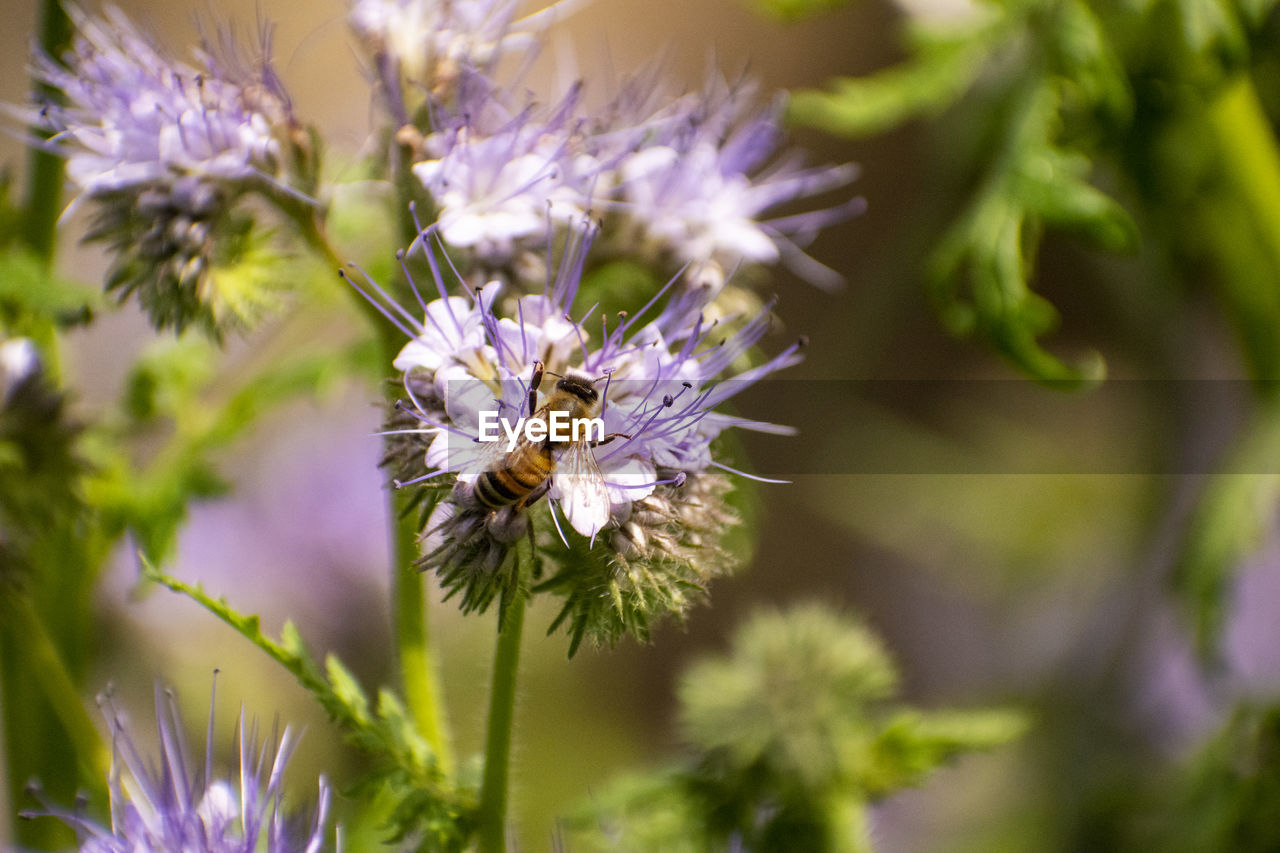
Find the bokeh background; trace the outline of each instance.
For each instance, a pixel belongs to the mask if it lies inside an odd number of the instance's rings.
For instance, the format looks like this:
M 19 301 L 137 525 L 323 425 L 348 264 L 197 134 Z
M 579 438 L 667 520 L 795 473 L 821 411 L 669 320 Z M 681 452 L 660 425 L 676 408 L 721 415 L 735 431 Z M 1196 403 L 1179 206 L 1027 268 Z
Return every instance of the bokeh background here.
M 876 808 L 873 827 L 881 851 L 1086 849 L 1116 790 L 1189 754 L 1240 695 L 1267 696 L 1280 686 L 1280 547 L 1267 535 L 1237 578 L 1222 663 L 1207 679 L 1168 584 L 1187 520 L 1214 462 L 1247 418 L 1251 399 L 1232 332 L 1205 293 L 1161 290 L 1144 256 L 1104 257 L 1050 234 L 1037 273 L 1038 288 L 1062 310 L 1061 329 L 1047 345 L 1068 358 L 1095 349 L 1107 359 L 1112 385 L 1070 394 L 1031 384 L 981 345 L 952 339 L 939 325 L 922 289 L 920 259 L 962 197 L 950 143 L 963 116 L 946 113 L 864 141 L 848 142 L 798 128 L 793 137 L 817 161 L 856 161 L 868 212 L 825 231 L 810 252 L 848 279 L 842 292 L 825 293 L 779 269 L 773 284 L 788 325 L 770 345 L 802 332 L 812 341 L 807 361 L 776 387 L 763 387 L 744 404 L 751 412 L 798 427 L 800 439 L 765 437 L 747 443 L 756 468 L 795 482 L 761 487 L 757 555 L 748 570 L 718 582 L 685 626 L 664 624 L 649 647 L 630 642 L 566 659 L 564 637 L 542 635 L 554 613 L 535 605 L 527 621 L 513 769 L 515 817 L 524 851 L 553 849 L 557 817 L 625 770 L 658 766 L 677 749 L 672 685 L 688 660 L 723 647 L 734 626 L 757 609 L 817 598 L 860 615 L 884 638 L 902 671 L 906 699 L 925 707 L 1003 704 L 1027 708 L 1033 728 L 1016 746 L 963 761 Z M 336 651 L 367 684 L 393 679 L 376 389 L 349 383 L 273 414 L 223 460 L 235 494 L 193 507 L 171 572 L 262 616 L 272 633 L 290 617 L 317 652 Z M 907 11 L 883 0 L 864 0 L 815 19 L 783 26 L 740 0 L 596 0 L 563 25 L 539 67 L 550 76 L 576 65 L 593 82 L 637 66 L 663 50 L 685 86 L 699 86 L 709 63 L 758 75 L 765 91 L 820 86 L 833 75 L 866 73 L 899 60 L 898 26 Z M 307 729 L 291 774 L 351 780 L 359 765 L 305 694 L 258 651 L 190 602 L 158 590 L 139 595 L 135 559 L 122 547 L 102 587 L 96 626 L 101 654 L 88 683 L 113 690 L 145 733 L 156 680 L 175 685 L 194 731 L 201 732 L 215 667 L 220 727 L 226 743 L 237 707 Z M 243 22 L 274 21 L 276 62 L 301 117 L 321 127 L 335 164 L 368 146 L 376 117 L 340 2 L 224 1 L 212 6 L 130 0 L 119 6 L 174 48 L 195 41 L 197 12 Z M 430 609 L 459 755 L 480 751 L 494 616 L 466 618 L 436 601 Z M 131 304 L 70 337 L 66 366 L 76 409 L 89 414 L 118 393 L 127 368 L 151 332 Z M 23 101 L 34 4 L 5 0 L 0 35 L 0 101 Z M 75 244 L 83 222 L 66 223 L 58 266 L 68 277 L 97 281 L 106 265 L 98 249 Z M 267 331 L 232 342 L 223 370 L 259 356 Z M 21 144 L 5 138 L 2 161 L 21 171 Z M 312 337 L 343 339 L 337 319 Z M 25 803 L 0 808 L 1 824 Z M 940 6 L 916 14 L 955 14 Z

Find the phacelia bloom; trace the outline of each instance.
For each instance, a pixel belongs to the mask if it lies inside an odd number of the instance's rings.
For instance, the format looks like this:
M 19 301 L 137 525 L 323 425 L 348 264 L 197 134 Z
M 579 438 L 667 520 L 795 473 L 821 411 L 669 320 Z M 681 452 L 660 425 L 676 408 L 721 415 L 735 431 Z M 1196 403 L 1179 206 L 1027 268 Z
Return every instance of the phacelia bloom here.
M 504 297 L 498 282 L 451 297 L 439 268 L 432 266 L 439 298 L 421 305 L 422 321 L 377 291 L 383 311 L 412 339 L 393 364 L 401 374 L 407 398 L 398 405 L 389 430 L 399 438 L 391 459 L 403 484 L 453 485 L 447 495 L 436 489 L 434 509 L 424 528 L 422 568 L 437 569 L 446 588 L 461 595 L 464 609 L 483 608 L 516 580 L 513 553 L 531 535 L 556 572 L 541 587 L 565 597 L 563 612 L 575 647 L 585 634 L 609 641 L 629 631 L 645 637 L 649 618 L 668 612 L 683 613 L 710 578 L 733 563 L 721 540 L 736 518 L 723 499 L 731 487 L 712 442 L 730 426 L 785 434 L 790 429 L 718 412 L 717 406 L 757 380 L 801 360 L 799 342 L 759 366 L 733 372 L 771 326 L 768 308 L 755 317 L 709 320 L 711 290 L 675 288 L 675 280 L 632 316 L 574 318 L 575 298 L 597 226 L 581 220 L 571 224 L 556 271 L 540 294 Z M 515 454 L 504 442 L 478 441 L 486 417 L 515 422 L 529 414 L 531 380 L 540 369 L 544 377 L 534 396 L 534 410 L 569 392 L 602 422 L 602 434 L 570 444 L 522 444 Z M 529 461 L 544 446 L 549 462 Z
M 450 246 L 469 250 L 485 264 L 500 265 L 510 262 L 520 248 L 543 243 L 548 217 L 560 226 L 583 216 L 600 169 L 598 161 L 581 149 L 581 119 L 576 118 L 580 90 L 576 89 L 549 111 L 532 106 L 515 113 L 506 109 L 488 81 L 479 75 L 467 75 L 457 111 L 442 117 L 438 129 L 423 140 L 423 159 L 414 165 L 413 173 L 430 193 L 437 209 L 439 233 Z
M 103 704 L 113 741 L 113 766 L 109 780 L 111 821 L 108 827 L 76 811 L 49 807 L 46 811 L 25 813 L 25 817 L 57 816 L 78 832 L 80 853 L 247 853 L 314 853 L 333 849 L 326 824 L 331 793 L 323 778 L 319 782 L 318 802 L 314 819 L 308 823 L 285 816 L 283 771 L 297 743 L 287 727 L 278 741 L 273 736 L 259 745 L 256 725 L 246 726 L 242 712 L 238 727 L 239 771 L 229 778 L 212 775 L 213 721 L 211 709 L 203 772 L 196 771 L 173 697 L 157 688 L 156 711 L 160 743 L 159 765 L 145 758 L 128 733 L 121 712 L 107 699 Z
M 440 234 L 449 245 L 471 250 L 491 267 L 511 261 L 522 249 L 540 243 L 547 217 L 563 227 L 584 213 L 604 216 L 603 243 L 616 255 L 665 261 L 671 270 L 686 265 L 720 278 L 740 265 L 772 265 L 782 260 L 816 285 L 835 285 L 840 276 L 803 253 L 803 247 L 825 226 L 859 212 L 864 204 L 860 197 L 829 209 L 774 216 L 778 209 L 848 184 L 857 174 L 851 165 L 806 167 L 797 152 L 782 153 L 781 101 L 760 108 L 752 84 L 731 85 L 713 77 L 704 93 L 666 98 L 656 68 L 625 82 L 618 96 L 601 110 L 587 110 L 581 82 L 553 106 L 532 105 L 517 111 L 506 106 L 515 97 L 479 74 L 468 74 L 460 85 L 455 108 L 434 111 L 435 130 L 426 135 L 415 171 L 438 208 Z
M 639 109 L 653 101 L 624 91 L 629 102 L 612 110 L 611 123 L 622 125 L 601 137 L 613 145 L 629 125 L 641 131 L 631 135 L 641 143 L 616 159 L 616 173 L 605 208 L 615 212 L 622 235 L 636 235 L 635 243 L 649 253 L 667 254 L 681 263 L 731 270 L 742 263 L 771 265 L 782 259 L 811 281 L 824 286 L 839 282 L 839 276 L 803 253 L 802 249 L 821 228 L 859 212 L 864 202 L 859 198 L 830 209 L 767 219 L 776 208 L 849 184 L 857 174 L 852 165 L 805 167 L 797 152 L 778 156 L 782 140 L 780 100 L 760 109 L 754 85 L 730 85 L 713 78 L 703 93 L 685 96 L 646 116 Z
M 66 101 L 14 112 L 32 126 L 54 132 L 47 146 L 67 159 L 67 173 L 79 192 L 72 206 L 91 204 L 96 218 L 87 239 L 107 242 L 117 255 L 107 285 L 124 296 L 135 293 L 157 326 L 182 326 L 198 317 L 210 325 L 225 319 L 242 319 L 254 304 L 241 293 L 221 294 L 210 270 L 244 247 L 251 219 L 233 216 L 233 202 L 246 191 L 257 190 L 279 196 L 298 196 L 286 174 L 305 160 L 303 137 L 292 116 L 289 100 L 265 55 L 269 40 L 264 33 L 262 57 L 252 62 L 241 61 L 229 38 L 197 54 L 199 68 L 176 61 L 136 30 L 119 10 L 110 9 L 101 21 L 72 5 L 68 9 L 78 32 L 73 46 L 61 60 L 39 54 L 34 61 L 34 78 L 63 92 Z
M 376 75 L 388 96 L 393 113 L 401 123 L 406 122 L 410 111 L 403 101 L 405 85 L 443 98 L 450 93 L 455 82 L 468 70 L 489 71 L 504 54 L 526 50 L 535 45 L 538 37 L 549 24 L 570 13 L 580 0 L 560 0 L 530 15 L 516 19 L 518 0 L 353 0 L 348 20 L 362 46 L 374 61 Z

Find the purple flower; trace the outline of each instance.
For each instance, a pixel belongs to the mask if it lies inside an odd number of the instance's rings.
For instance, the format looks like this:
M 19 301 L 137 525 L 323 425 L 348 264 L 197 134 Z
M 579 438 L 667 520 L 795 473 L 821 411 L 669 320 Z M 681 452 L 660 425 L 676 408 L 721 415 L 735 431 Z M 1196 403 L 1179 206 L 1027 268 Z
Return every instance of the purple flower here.
M 479 259 L 496 266 L 511 260 L 521 248 L 543 241 L 548 219 L 560 226 L 583 216 L 600 169 L 598 161 L 581 149 L 581 119 L 576 118 L 580 90 L 576 88 L 549 111 L 530 105 L 515 113 L 504 106 L 505 97 L 480 75 L 469 75 L 461 90 L 459 107 L 437 122 L 439 128 L 423 141 L 423 159 L 414 165 L 413 172 L 432 196 L 438 212 L 437 231 L 451 246 L 472 250 Z
M 67 173 L 81 190 L 77 202 L 97 196 L 167 183 L 182 177 L 194 177 L 215 185 L 255 179 L 274 181 L 283 156 L 282 140 L 292 120 L 289 100 L 264 58 L 257 72 L 216 60 L 209 50 L 198 54 L 201 68 L 175 61 L 140 33 L 118 9 L 108 8 L 105 20 L 97 20 L 75 5 L 67 7 L 78 33 L 72 49 L 64 56 L 65 67 L 49 56 L 36 56 L 34 73 L 38 81 L 63 91 L 67 105 L 50 104 L 23 114 L 34 124 L 44 123 L 57 132 L 52 144 L 67 158 Z
M 733 371 L 771 326 L 768 307 L 756 317 L 708 319 L 711 289 L 674 289 L 675 280 L 633 316 L 601 320 L 598 333 L 574 317 L 577 289 L 598 226 L 580 219 L 570 224 L 557 272 L 541 293 L 503 298 L 499 282 L 452 297 L 429 251 L 438 298 L 421 304 L 422 321 L 369 282 L 370 296 L 411 339 L 395 361 L 408 398 L 398 406 L 388 431 L 402 441 L 391 455 L 403 485 L 453 483 L 452 493 L 438 500 L 424 530 L 424 567 L 438 569 L 446 587 L 463 594 L 463 608 L 483 608 L 513 576 L 508 556 L 529 531 L 531 515 L 549 522 L 539 550 L 571 573 L 581 568 L 563 549 L 593 561 L 598 573 L 561 587 L 570 607 L 599 598 L 588 586 L 618 586 L 611 613 L 574 617 L 575 646 L 585 629 L 609 639 L 636 627 L 636 609 L 682 612 L 705 581 L 732 562 L 718 542 L 735 518 L 722 500 L 729 487 L 723 473 L 734 471 L 715 457 L 713 441 L 731 426 L 784 434 L 791 429 L 718 412 L 716 407 L 755 381 L 801 360 L 799 342 L 754 368 Z M 544 376 L 577 377 L 596 390 L 605 441 L 595 444 L 580 442 L 557 452 L 543 501 L 516 501 L 496 508 L 480 495 L 478 479 L 509 462 L 509 445 L 479 440 L 486 412 L 513 423 L 528 414 L 531 379 L 540 367 Z M 557 378 L 546 378 L 538 390 L 539 406 L 558 385 Z
M 711 79 L 705 92 L 676 98 L 664 96 L 658 72 L 652 68 L 624 84 L 619 95 L 601 111 L 585 109 L 581 82 L 551 107 L 531 103 L 519 111 L 508 106 L 517 97 L 477 73 L 467 74 L 458 88 L 455 107 L 435 110 L 434 129 L 423 138 L 414 172 L 436 203 L 440 236 L 452 246 L 468 249 L 492 268 L 508 265 L 521 251 L 540 245 L 548 219 L 562 228 L 585 214 L 603 214 L 604 242 L 617 255 L 667 261 L 670 268 L 689 265 L 699 277 L 721 280 L 740 264 L 771 265 L 781 260 L 818 285 L 834 286 L 841 278 L 801 250 L 821 228 L 859 212 L 864 204 L 860 197 L 832 208 L 783 216 L 773 215 L 779 208 L 848 184 L 857 174 L 853 165 L 806 167 L 796 152 L 781 154 L 781 102 L 759 108 L 754 85 Z
M 195 772 L 173 695 L 157 687 L 156 712 L 160 743 L 159 765 L 145 759 L 128 732 L 122 714 L 107 697 L 102 706 L 113 737 L 113 766 L 109 780 L 111 821 L 108 827 L 77 812 L 54 808 L 38 813 L 27 813 L 25 817 L 56 816 L 75 829 L 80 838 L 80 853 L 235 853 L 315 853 L 327 848 L 327 818 L 331 792 L 322 777 L 319 782 L 319 799 L 314 819 L 309 825 L 286 819 L 282 784 L 284 769 L 297 743 L 289 729 L 259 745 L 256 724 L 246 727 L 243 712 L 238 725 L 239 771 L 233 778 L 212 776 L 212 700 L 203 772 Z
M 292 116 L 289 100 L 267 59 L 270 30 L 263 31 L 262 56 L 250 61 L 242 59 L 228 33 L 198 53 L 196 67 L 174 60 L 135 29 L 119 10 L 109 8 L 104 19 L 96 19 L 74 5 L 67 9 L 78 31 L 73 46 L 60 61 L 45 55 L 35 56 L 33 74 L 37 81 L 62 91 L 65 102 L 9 110 L 29 125 L 53 130 L 53 137 L 40 143 L 66 158 L 68 175 L 79 191 L 71 206 L 92 205 L 95 219 L 86 239 L 107 242 L 115 256 L 106 284 L 123 298 L 135 293 L 157 327 L 183 327 L 195 320 L 216 334 L 226 325 L 247 324 L 277 305 L 279 285 L 262 271 L 267 254 L 249 213 L 235 203 L 250 191 L 297 206 L 311 204 L 304 191 L 312 187 L 315 175 L 309 143 Z
M 835 208 L 767 219 L 776 208 L 848 184 L 857 174 L 852 165 L 805 167 L 797 153 L 777 156 L 782 141 L 780 100 L 762 108 L 756 106 L 756 87 L 747 83 L 732 85 L 713 77 L 702 94 L 685 96 L 645 116 L 642 111 L 653 99 L 637 99 L 632 91 L 623 93 L 627 102 L 614 109 L 614 122 L 622 125 L 601 136 L 608 147 L 613 145 L 629 124 L 640 143 L 632 151 L 616 156 L 616 176 L 606 206 L 616 212 L 621 232 L 634 234 L 641 250 L 667 252 L 680 263 L 730 270 L 741 264 L 772 264 L 782 259 L 815 284 L 838 284 L 839 275 L 805 255 L 801 249 L 822 227 L 861 211 L 863 200 L 857 198 Z

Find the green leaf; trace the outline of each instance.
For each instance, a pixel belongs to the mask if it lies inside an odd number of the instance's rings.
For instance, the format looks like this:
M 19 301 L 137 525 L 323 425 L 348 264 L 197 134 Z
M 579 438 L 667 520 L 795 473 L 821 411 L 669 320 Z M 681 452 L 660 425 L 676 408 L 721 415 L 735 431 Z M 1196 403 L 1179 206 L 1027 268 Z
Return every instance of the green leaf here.
M 102 304 L 101 293 L 94 288 L 56 275 L 31 250 L 15 246 L 0 252 L 0 324 L 7 326 L 15 333 L 23 333 L 25 325 L 33 321 L 51 322 L 59 326 L 68 326 L 87 322 Z
M 368 701 L 358 682 L 335 655 L 328 655 L 325 660 L 326 671 L 329 683 L 335 695 L 346 707 L 353 718 L 360 724 L 367 724 L 370 718 Z
M 980 335 L 1031 377 L 1058 387 L 1076 387 L 1101 381 L 1106 371 L 1100 355 L 1091 352 L 1072 365 L 1046 351 L 1037 340 L 1057 326 L 1057 311 L 1031 290 L 1029 282 L 1041 232 L 1046 225 L 1065 225 L 1117 246 L 1129 244 L 1137 233 L 1119 207 L 1081 180 L 1089 161 L 1055 145 L 1060 97 L 1056 84 L 1031 81 L 1011 96 L 1010 115 L 1000 129 L 1000 143 L 979 189 L 968 208 L 948 230 L 931 258 L 928 271 L 930 292 L 939 311 L 957 335 Z
M 1047 225 L 1058 227 L 1078 233 L 1107 251 L 1132 251 L 1138 247 L 1139 232 L 1129 213 L 1114 200 L 1084 180 L 1090 168 L 1090 161 L 1081 154 L 1054 148 L 1047 148 L 1027 154 L 1012 179 L 1017 183 L 1010 192 L 1021 200 L 1027 213 L 1035 215 Z
M 883 724 L 872 745 L 871 757 L 860 785 L 872 795 L 881 795 L 916 784 L 928 774 L 943 764 L 963 754 L 996 748 L 1019 738 L 1028 727 L 1024 714 L 1005 710 L 947 711 L 926 713 L 904 710 L 896 713 Z
M 1132 117 L 1134 98 L 1122 60 L 1113 45 L 1103 23 L 1086 3 L 1073 1 L 1060 4 L 1053 22 L 1052 49 L 1061 71 L 1060 80 L 1066 93 L 1068 103 L 1078 105 L 1083 111 L 1097 112 L 1113 123 L 1125 123 Z
M 1183 38 L 1189 50 L 1196 55 L 1215 53 L 1233 65 L 1240 62 L 1249 54 L 1244 29 L 1235 7 L 1227 0 L 1172 0 L 1178 13 Z
M 972 84 L 981 68 L 987 46 L 984 29 L 948 41 L 936 40 L 912 62 L 861 78 L 838 78 L 830 83 L 830 91 L 804 90 L 792 93 L 788 101 L 788 117 L 796 123 L 818 128 L 836 135 L 855 138 L 881 133 L 911 118 L 933 115 L 955 102 Z
M 292 620 L 286 620 L 282 627 L 280 643 L 281 648 L 288 654 L 301 659 L 310 656 L 299 631 Z
M 1140 825 L 1147 833 L 1133 849 L 1161 850 L 1170 853 L 1236 853 L 1240 851 L 1268 851 L 1280 849 L 1280 708 L 1246 703 L 1238 707 L 1227 722 L 1177 773 L 1162 781 L 1156 805 Z
M 218 358 L 218 349 L 204 337 L 191 333 L 172 339 L 166 338 L 153 341 L 133 366 L 126 380 L 125 410 L 133 420 L 144 420 L 156 417 L 173 417 L 195 406 L 199 392 L 215 377 Z

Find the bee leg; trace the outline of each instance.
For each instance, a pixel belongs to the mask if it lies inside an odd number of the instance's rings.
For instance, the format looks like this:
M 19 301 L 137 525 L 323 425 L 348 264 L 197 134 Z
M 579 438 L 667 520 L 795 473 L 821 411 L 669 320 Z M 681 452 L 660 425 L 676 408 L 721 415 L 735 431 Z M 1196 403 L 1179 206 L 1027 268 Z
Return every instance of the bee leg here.
M 632 436 L 624 433 L 612 433 L 599 440 L 589 442 L 589 444 L 592 448 L 605 445 L 620 437 L 629 440 L 633 437 Z
M 537 391 L 544 375 L 544 364 L 540 361 L 534 361 L 534 368 L 530 383 L 528 397 L 528 410 L 527 417 L 532 418 L 536 412 L 537 406 Z
M 528 494 L 520 504 L 523 507 L 528 507 L 532 505 L 542 498 L 549 490 L 552 479 L 548 478 Z

